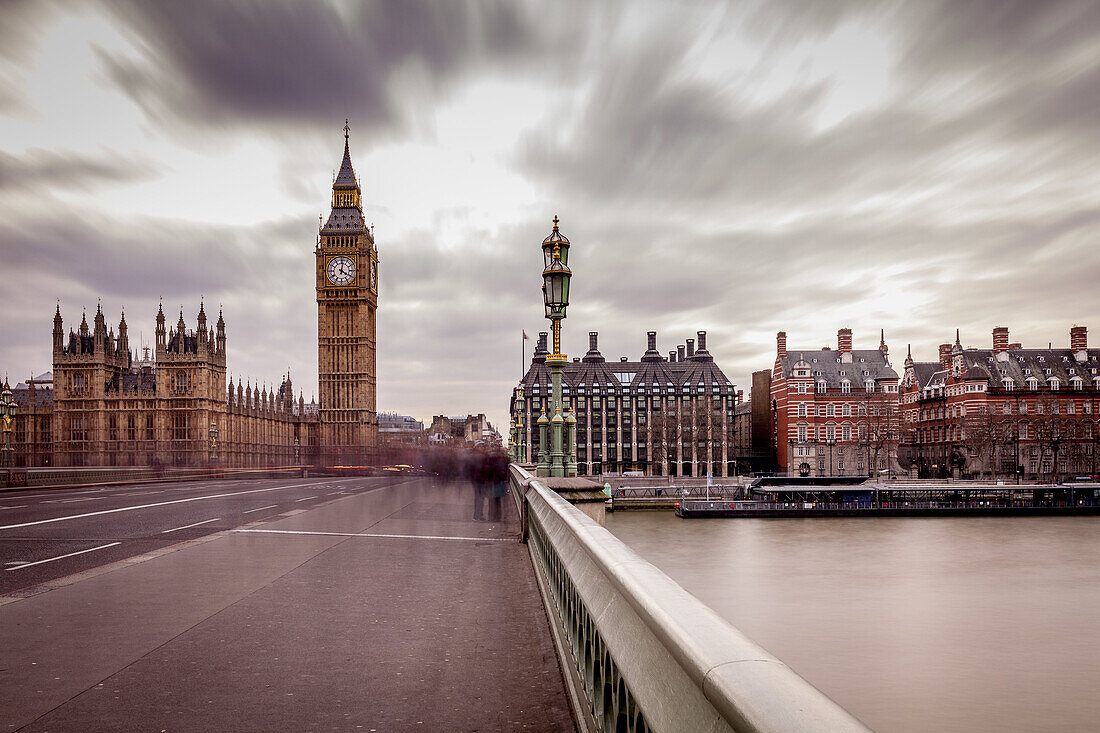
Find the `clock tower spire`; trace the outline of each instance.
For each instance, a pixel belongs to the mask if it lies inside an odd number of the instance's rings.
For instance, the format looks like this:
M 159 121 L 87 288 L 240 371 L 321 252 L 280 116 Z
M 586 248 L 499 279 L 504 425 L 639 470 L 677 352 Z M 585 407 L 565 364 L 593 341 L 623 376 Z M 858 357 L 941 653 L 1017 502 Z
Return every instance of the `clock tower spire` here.
M 377 266 L 378 258 L 372 231 L 365 223 L 359 181 L 355 174 L 350 155 L 350 127 L 346 119 L 344 128 L 345 146 L 340 169 L 333 183 L 330 215 L 319 229 L 316 251 L 316 289 L 318 308 L 318 367 L 320 423 L 319 445 L 322 463 L 330 465 L 365 465 L 375 461 L 377 446 L 376 391 L 376 313 L 378 294 Z

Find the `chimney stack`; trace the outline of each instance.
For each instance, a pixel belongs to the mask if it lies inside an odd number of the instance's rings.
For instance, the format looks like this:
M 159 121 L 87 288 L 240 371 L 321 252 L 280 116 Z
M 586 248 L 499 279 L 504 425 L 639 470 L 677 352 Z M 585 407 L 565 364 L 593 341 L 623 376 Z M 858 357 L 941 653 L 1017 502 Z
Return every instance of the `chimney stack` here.
M 675 352 L 677 356 L 677 360 L 682 362 L 685 358 L 685 345 L 681 345 L 677 347 L 677 351 Z
M 676 351 L 669 351 L 669 362 L 674 364 L 677 360 L 678 355 Z
M 1075 351 L 1087 350 L 1087 327 L 1075 325 L 1070 330 L 1070 348 Z
M 698 352 L 702 352 L 707 351 L 706 339 L 707 331 L 697 331 L 698 343 Z
M 598 349 L 598 332 L 592 331 L 589 334 L 589 349 L 582 361 L 586 363 L 597 363 L 605 361 Z
M 642 358 L 642 362 L 650 362 L 663 361 L 663 357 L 659 353 L 656 348 L 656 343 L 657 331 L 647 331 L 647 350 Z
M 778 332 L 776 337 L 777 347 L 777 357 L 785 357 L 787 353 L 787 343 L 786 341 L 787 335 L 785 331 Z
M 695 339 L 686 339 L 686 357 L 690 360 L 694 357 L 695 353 Z
M 939 360 L 941 369 L 945 370 L 950 369 L 952 361 L 952 344 L 939 344 Z
M 836 332 L 836 350 L 840 352 L 840 361 L 851 361 L 851 328 L 842 328 Z
M 1009 345 L 1009 329 L 1006 327 L 995 327 L 992 332 L 993 346 L 993 350 L 995 354 L 1008 351 Z

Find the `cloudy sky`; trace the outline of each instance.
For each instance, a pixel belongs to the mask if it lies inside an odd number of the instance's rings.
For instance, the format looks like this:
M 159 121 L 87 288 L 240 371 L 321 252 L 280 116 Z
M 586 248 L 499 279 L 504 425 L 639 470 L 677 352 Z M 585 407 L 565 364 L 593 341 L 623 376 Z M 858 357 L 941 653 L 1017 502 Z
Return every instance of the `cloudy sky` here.
M 224 305 L 233 375 L 270 384 L 288 369 L 308 400 L 317 387 L 313 247 L 350 118 L 352 155 L 382 255 L 379 321 L 379 409 L 418 416 L 486 411 L 499 427 L 521 367 L 521 331 L 543 331 L 539 245 L 556 213 L 572 242 L 573 302 L 564 329 L 565 352 L 579 357 L 595 329 L 606 357 L 640 356 L 651 328 L 665 353 L 702 328 L 721 367 L 746 391 L 750 371 L 771 366 L 775 331 L 787 330 L 792 347 L 834 344 L 837 327 L 853 327 L 857 347 L 875 347 L 882 327 L 899 366 L 908 343 L 925 360 L 960 327 L 965 345 L 987 345 L 997 324 L 1026 344 L 1066 343 L 1071 323 L 1091 325 L 1100 345 L 1100 4 L 1088 1 L 868 2 L 861 0 L 762 0 L 758 2 L 254 2 L 5 2 L 0 12 L 0 367 L 17 380 L 50 368 L 50 322 L 59 297 L 67 329 L 100 299 L 111 324 L 125 306 L 132 342 L 151 339 L 159 298 L 174 322 L 181 304 L 191 327 L 202 295 L 210 311 Z

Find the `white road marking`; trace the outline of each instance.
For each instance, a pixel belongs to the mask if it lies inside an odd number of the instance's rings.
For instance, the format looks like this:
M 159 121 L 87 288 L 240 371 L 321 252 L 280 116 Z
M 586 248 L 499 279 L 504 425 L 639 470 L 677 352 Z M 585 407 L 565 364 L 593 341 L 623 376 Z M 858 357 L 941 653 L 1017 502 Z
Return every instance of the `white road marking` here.
M 46 501 L 42 503 L 70 503 L 90 501 L 101 500 L 106 497 L 88 497 L 84 498 L 62 499 Z
M 214 518 L 206 520 L 183 526 L 175 528 L 162 531 L 161 533 L 169 533 L 205 524 L 219 520 L 221 518 Z
M 125 492 L 116 494 L 112 494 L 112 496 L 139 496 L 155 494 L 160 493 L 164 493 L 164 490 L 152 490 L 154 491 L 134 492 Z
M 101 546 L 87 549 L 52 558 L 42 560 L 23 564 L 5 569 L 9 571 L 22 569 L 28 567 L 50 562 L 94 551 L 120 545 L 122 542 L 114 542 Z
M 343 491 L 338 491 L 336 492 L 331 492 L 328 494 L 326 495 L 336 495 L 344 493 Z
M 295 500 L 295 502 L 299 502 L 311 499 L 314 499 L 318 497 L 315 495 L 313 496 L 305 497 Z
M 266 509 L 275 508 L 279 505 L 271 505 L 258 508 L 243 511 L 242 514 L 246 513 L 250 513 L 260 511 Z
M 203 496 L 193 497 L 162 502 L 132 506 L 68 516 L 8 525 L 0 525 L 0 530 L 12 529 L 83 518 L 108 514 L 176 504 L 216 498 L 222 498 L 232 496 L 274 491 L 316 485 L 311 483 L 299 484 L 250 490 Z M 375 490 L 390 488 L 388 485 Z
M 0 510 L 14 509 L 19 508 L 24 508 L 28 506 L 29 505 L 18 505 L 14 506 L 0 506 Z
M 417 535 L 371 533 L 350 533 L 315 531 L 304 531 L 261 529 L 234 529 L 233 532 L 248 533 L 266 533 L 300 535 L 309 535 L 384 538 L 445 540 L 482 542 L 513 542 L 512 538 L 501 538 L 450 536 Z

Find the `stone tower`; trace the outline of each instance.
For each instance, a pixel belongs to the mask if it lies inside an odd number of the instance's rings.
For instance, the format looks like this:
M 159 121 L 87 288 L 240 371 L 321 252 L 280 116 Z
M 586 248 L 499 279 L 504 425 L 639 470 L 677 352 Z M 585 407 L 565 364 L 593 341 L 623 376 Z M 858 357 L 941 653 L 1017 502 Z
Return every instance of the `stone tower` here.
M 349 127 L 345 124 L 345 145 L 342 163 L 333 185 L 331 214 L 320 229 L 316 249 L 316 278 L 318 313 L 318 365 L 320 425 L 320 461 L 328 465 L 363 465 L 374 461 L 377 447 L 376 391 L 376 314 L 378 291 L 378 256 L 371 229 L 366 226 L 363 214 L 360 186 L 352 166 L 349 149 Z

